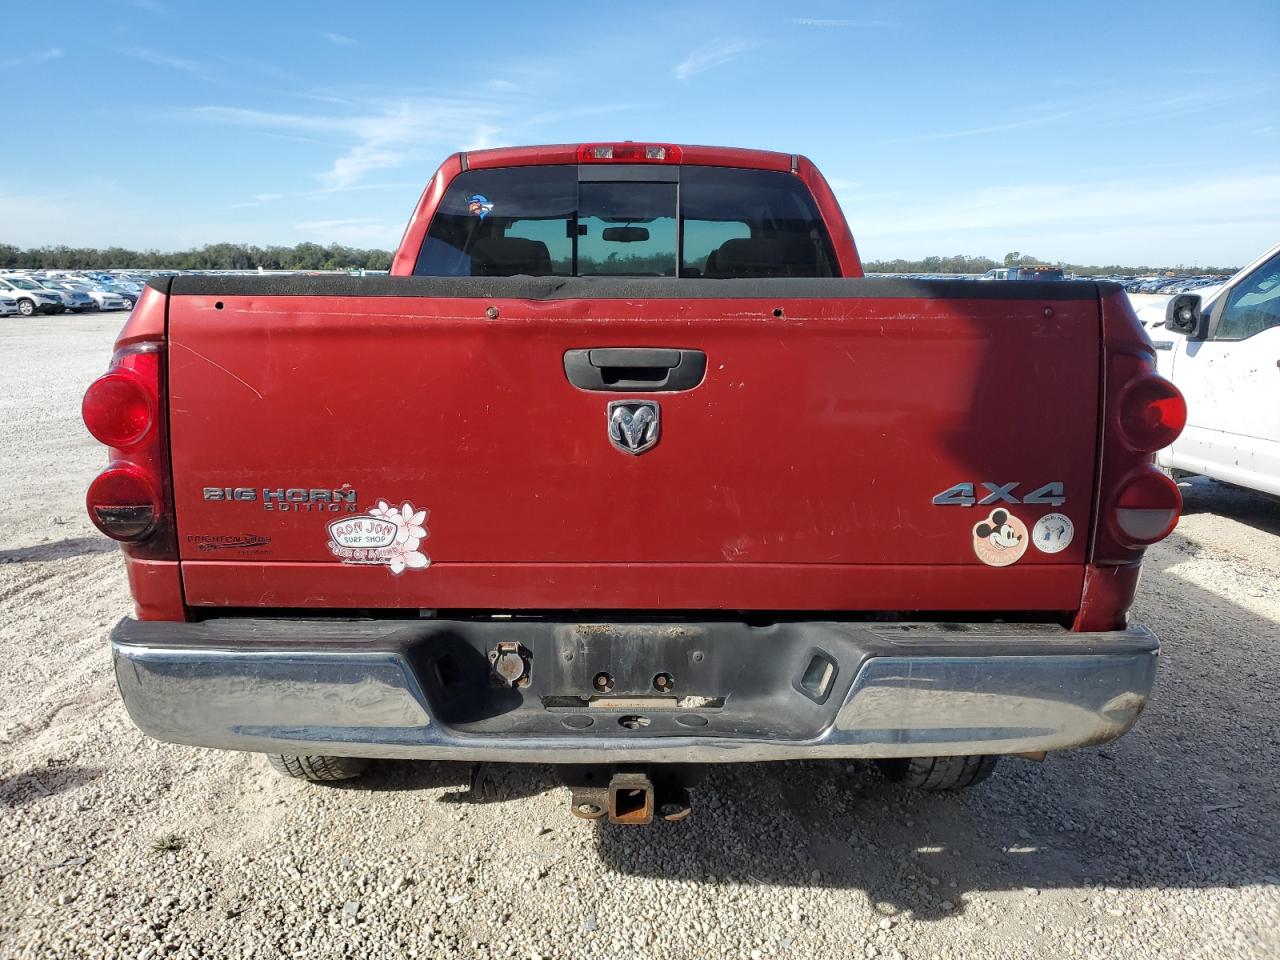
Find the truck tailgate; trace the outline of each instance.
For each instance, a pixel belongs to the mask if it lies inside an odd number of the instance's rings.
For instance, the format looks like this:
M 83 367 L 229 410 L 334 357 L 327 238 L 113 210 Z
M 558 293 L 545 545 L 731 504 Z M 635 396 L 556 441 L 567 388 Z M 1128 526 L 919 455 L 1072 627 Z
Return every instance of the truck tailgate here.
M 1090 538 L 1097 452 L 1100 345 L 1097 289 L 1091 284 L 876 281 L 609 281 L 520 278 L 493 280 L 208 277 L 175 279 L 168 304 L 169 411 L 174 498 L 187 603 L 247 607 L 558 609 L 1075 610 Z M 569 382 L 566 351 L 644 347 L 703 352 L 707 366 L 701 383 L 680 391 L 586 390 Z M 608 403 L 619 400 L 657 404 L 660 432 L 653 447 L 635 455 L 611 442 Z M 413 550 L 381 547 L 393 507 Z

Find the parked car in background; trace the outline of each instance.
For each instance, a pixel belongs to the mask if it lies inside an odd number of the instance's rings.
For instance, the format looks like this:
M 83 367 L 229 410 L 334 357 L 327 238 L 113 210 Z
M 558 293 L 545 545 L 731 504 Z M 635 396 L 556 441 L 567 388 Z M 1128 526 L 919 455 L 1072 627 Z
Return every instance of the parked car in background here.
M 102 275 L 90 273 L 79 276 L 63 278 L 65 282 L 68 282 L 83 290 L 99 302 L 100 308 L 105 310 L 118 309 L 132 309 L 140 293 L 141 286 L 116 280 L 111 278 L 102 279 Z M 110 298 L 112 305 L 108 306 L 103 301 Z
M 125 305 L 124 309 L 132 310 L 140 293 L 140 288 L 131 284 L 109 281 L 103 283 L 100 288 L 105 292 L 112 294 L 120 298 Z
M 14 315 L 19 313 L 18 304 L 15 299 L 7 295 L 0 295 L 0 316 L 7 316 Z
M 1189 412 L 1185 431 L 1168 447 L 1157 454 L 1157 463 L 1165 469 L 1206 476 L 1280 496 L 1280 243 L 1219 288 L 1177 295 L 1168 301 L 1163 329 L 1149 329 L 1157 350 L 1160 372 L 1180 387 Z
M 99 286 L 86 288 L 86 292 L 96 303 L 99 309 L 105 311 L 128 310 L 132 309 L 133 299 L 112 291 L 103 288 Z
M 1048 265 L 1033 265 L 1026 264 L 1005 268 L 998 268 L 987 271 L 981 279 L 986 280 L 1053 280 L 1058 281 L 1066 279 L 1064 272 L 1061 268 Z
M 98 305 L 95 301 L 85 290 L 74 284 L 55 278 L 40 278 L 38 282 L 47 288 L 56 291 L 63 297 L 64 304 L 71 312 L 80 313 L 98 309 Z
M 59 292 L 49 289 L 29 278 L 15 275 L 0 276 L 0 294 L 13 297 L 17 302 L 19 313 L 24 316 L 31 316 L 37 313 L 52 314 L 63 313 L 67 308 L 66 303 Z

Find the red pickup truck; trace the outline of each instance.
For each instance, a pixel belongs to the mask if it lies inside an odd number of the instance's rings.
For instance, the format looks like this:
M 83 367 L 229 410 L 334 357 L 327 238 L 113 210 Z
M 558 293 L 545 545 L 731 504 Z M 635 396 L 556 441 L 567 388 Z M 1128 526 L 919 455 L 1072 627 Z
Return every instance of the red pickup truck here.
M 449 157 L 424 191 L 387 276 L 184 276 L 152 280 L 118 339 L 110 371 L 87 389 L 83 418 L 111 456 L 87 494 L 92 521 L 122 544 L 137 610 L 110 638 L 120 692 L 136 725 L 159 740 L 266 753 L 280 771 L 315 780 L 353 776 L 368 757 L 564 764 L 577 815 L 632 823 L 687 814 L 687 765 L 803 758 L 874 758 L 890 776 L 927 789 L 961 788 L 987 776 L 999 755 L 1030 755 L 1113 739 L 1131 728 L 1152 691 L 1159 641 L 1127 619 L 1145 547 L 1170 533 L 1182 508 L 1177 488 L 1151 462 L 1181 429 L 1186 413 L 1178 391 L 1155 373 L 1153 349 L 1119 287 L 1108 283 L 864 280 L 853 239 L 826 181 L 805 157 L 759 151 L 631 142 L 473 151 Z

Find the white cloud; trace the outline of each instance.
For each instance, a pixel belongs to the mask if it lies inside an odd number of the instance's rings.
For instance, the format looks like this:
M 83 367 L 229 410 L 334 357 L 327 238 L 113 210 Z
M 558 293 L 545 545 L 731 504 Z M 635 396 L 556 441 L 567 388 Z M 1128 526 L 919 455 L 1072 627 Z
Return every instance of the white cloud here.
M 646 108 L 641 104 L 613 103 L 605 105 L 585 105 L 525 114 L 512 125 L 519 127 L 528 127 L 559 123 L 569 120 L 611 115 L 621 112 L 638 110 Z
M 61 48 L 50 48 L 45 50 L 12 58 L 0 59 L 0 68 L 29 66 L 61 58 L 64 54 Z
M 140 230 L 148 214 L 159 212 L 145 210 L 131 198 L 109 183 L 93 181 L 73 185 L 56 192 L 35 192 L 0 183 L 0 223 L 5 225 L 5 241 L 26 247 L 63 244 L 108 246 L 125 238 L 132 239 L 146 236 Z
M 353 148 L 345 155 L 336 159 L 331 168 L 320 176 L 321 183 L 329 189 L 340 190 L 354 185 L 369 172 L 397 167 L 405 160 L 406 152 L 399 150 L 381 149 L 371 145 L 360 145 Z
M 306 232 L 324 231 L 341 227 L 346 227 L 356 225 L 366 225 L 380 222 L 375 218 L 361 217 L 354 218 L 323 220 L 303 222 L 296 225 L 296 229 Z
M 354 192 L 386 190 L 421 189 L 424 184 L 419 180 L 407 180 L 395 182 L 383 182 L 356 184 L 336 189 L 319 189 L 305 192 L 295 195 L 300 197 L 318 199 Z
M 377 218 L 359 217 L 301 222 L 294 227 L 297 232 L 322 242 L 370 246 L 393 247 L 402 229 L 402 225 L 393 225 Z
M 862 252 L 867 259 L 912 258 L 961 252 L 999 257 L 1009 250 L 1021 250 L 1047 259 L 1092 264 L 1246 263 L 1274 243 L 1274 224 L 1280 221 L 1280 175 L 1267 172 L 1243 172 L 1195 179 L 1144 179 L 1058 183 L 1027 183 L 940 193 L 920 189 L 886 196 L 838 194 Z
M 346 150 L 317 178 L 324 190 L 339 191 L 353 187 L 371 172 L 396 168 L 418 153 L 456 149 L 476 149 L 490 144 L 498 133 L 497 119 L 502 115 L 496 107 L 482 102 L 421 98 L 380 105 L 369 112 L 346 115 L 281 113 L 217 106 L 195 108 L 190 114 L 204 120 L 241 126 L 272 134 L 324 134 L 346 143 Z
M 27 248 L 60 244 L 169 250 L 188 249 L 220 241 L 291 245 L 304 240 L 393 249 L 404 229 L 400 217 L 409 210 L 420 186 L 416 184 L 401 197 L 390 196 L 379 216 L 361 215 L 304 220 L 291 224 L 276 211 L 268 216 L 257 201 L 218 208 L 206 201 L 188 205 L 183 200 L 147 194 L 136 196 L 102 180 L 69 183 L 64 191 L 37 194 L 0 181 L 0 224 L 7 225 L 3 241 Z
M 672 74 L 678 81 L 687 81 L 694 75 L 728 63 L 758 47 L 756 43 L 738 39 L 721 39 L 713 42 L 691 53 L 672 69 Z
M 266 192 L 253 194 L 250 200 L 227 205 L 227 209 L 239 209 L 255 207 L 279 201 L 306 200 L 314 201 L 331 200 L 344 194 L 355 192 L 394 190 L 420 190 L 423 184 L 419 181 L 411 181 L 356 184 L 336 189 L 322 188 L 293 193 Z
M 206 66 L 195 61 L 159 53 L 146 48 L 135 47 L 128 49 L 117 49 L 120 54 L 155 66 L 182 71 L 204 79 L 210 79 L 210 72 Z
M 852 191 L 863 185 L 861 181 L 844 178 L 834 177 L 828 177 L 827 181 L 832 190 L 838 193 L 842 193 Z
M 868 143 L 872 147 L 935 142 L 1058 125 L 1067 120 L 1076 119 L 1087 123 L 1086 136 L 1109 127 L 1130 126 L 1135 115 L 1143 116 L 1143 123 L 1148 125 L 1229 110 L 1240 97 L 1239 90 L 1213 89 L 1170 95 L 1165 94 L 1128 99 L 1122 104 L 1117 104 L 1113 93 L 1102 93 L 1070 98 L 1050 100 L 1026 105 L 1021 112 L 1024 116 L 1001 123 L 958 129 L 918 132 Z M 926 123 L 921 117 L 913 121 L 912 130 L 918 129 Z
M 354 38 L 346 35 L 334 32 L 322 31 L 320 35 L 329 42 L 336 46 L 351 47 L 357 47 L 361 46 L 360 42 Z
M 883 146 L 930 142 L 977 136 L 993 133 L 1004 132 L 1042 126 L 1065 119 L 1080 112 L 1076 110 L 1068 110 L 1055 113 L 1032 117 L 1016 121 L 958 130 L 928 133 L 876 141 L 868 146 Z
M 848 28 L 871 27 L 892 27 L 901 26 L 899 22 L 895 21 L 868 19 L 833 19 L 792 17 L 794 18 L 787 18 L 787 22 L 797 25 L 818 28 Z
M 228 209 L 238 209 L 256 207 L 263 205 L 263 204 L 285 199 L 286 194 L 270 192 L 254 193 L 251 200 L 228 205 Z

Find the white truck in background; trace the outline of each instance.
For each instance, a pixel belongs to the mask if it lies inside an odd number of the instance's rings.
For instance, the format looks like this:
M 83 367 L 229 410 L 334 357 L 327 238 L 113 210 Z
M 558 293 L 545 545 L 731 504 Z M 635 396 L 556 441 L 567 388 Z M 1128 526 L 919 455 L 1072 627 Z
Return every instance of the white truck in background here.
M 1153 322 L 1151 306 L 1137 311 L 1156 347 L 1159 373 L 1174 382 L 1184 395 L 1188 412 L 1186 428 L 1171 446 L 1157 453 L 1157 463 L 1166 470 L 1198 475 L 1280 496 L 1280 247 L 1279 243 L 1221 287 L 1197 293 L 1174 295 L 1165 306 L 1163 323 Z

